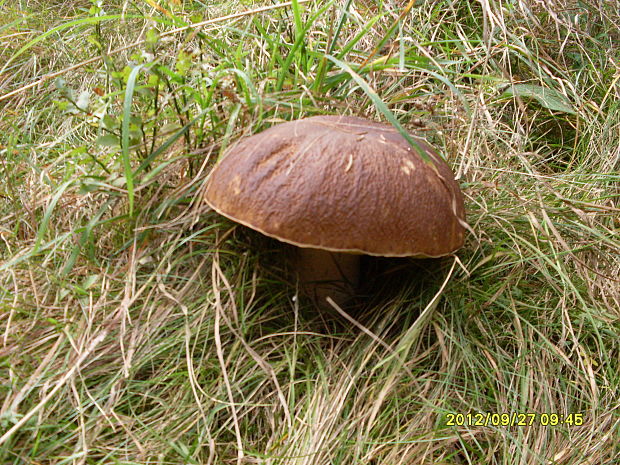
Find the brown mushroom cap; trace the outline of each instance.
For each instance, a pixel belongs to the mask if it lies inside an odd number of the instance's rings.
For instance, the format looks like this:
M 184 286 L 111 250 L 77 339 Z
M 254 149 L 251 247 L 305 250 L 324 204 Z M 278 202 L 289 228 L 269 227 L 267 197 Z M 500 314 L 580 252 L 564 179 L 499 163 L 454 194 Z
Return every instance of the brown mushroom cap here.
M 384 256 L 438 257 L 451 253 L 463 245 L 465 229 L 463 225 L 465 217 L 462 194 L 450 168 L 426 142 L 416 139 L 434 162 L 436 170 L 426 164 L 396 129 L 391 126 L 356 117 L 340 116 L 317 116 L 276 125 L 267 130 L 242 140 L 230 148 L 211 174 L 206 191 L 206 201 L 214 210 L 235 221 L 279 240 L 299 246 L 335 251 Z

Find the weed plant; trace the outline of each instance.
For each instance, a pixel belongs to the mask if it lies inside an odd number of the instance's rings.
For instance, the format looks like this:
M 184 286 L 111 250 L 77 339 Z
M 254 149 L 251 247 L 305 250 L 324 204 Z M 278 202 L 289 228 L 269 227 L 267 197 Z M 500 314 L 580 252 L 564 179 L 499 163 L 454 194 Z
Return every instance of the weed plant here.
M 550 0 L 410 1 L 350 0 L 273 2 L 174 0 L 0 0 L 0 464 L 502 464 L 620 464 L 620 5 L 617 0 Z M 469 234 L 464 248 L 444 260 L 366 260 L 364 286 L 354 308 L 322 312 L 300 298 L 286 268 L 287 247 L 215 215 L 202 200 L 210 168 L 233 142 L 279 122 L 319 114 L 351 114 L 389 122 L 431 140 L 455 171 L 466 198 Z

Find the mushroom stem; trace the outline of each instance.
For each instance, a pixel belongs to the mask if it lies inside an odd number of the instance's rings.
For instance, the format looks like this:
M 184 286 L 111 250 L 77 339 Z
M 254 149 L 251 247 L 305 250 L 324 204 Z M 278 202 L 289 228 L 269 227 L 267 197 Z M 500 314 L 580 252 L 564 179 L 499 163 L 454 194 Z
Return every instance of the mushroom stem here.
M 299 248 L 297 256 L 296 267 L 302 291 L 315 301 L 321 307 L 329 307 L 325 297 L 329 296 L 339 305 L 343 305 L 350 299 L 358 285 L 359 277 L 360 255 L 354 254 L 333 252 L 310 248 Z

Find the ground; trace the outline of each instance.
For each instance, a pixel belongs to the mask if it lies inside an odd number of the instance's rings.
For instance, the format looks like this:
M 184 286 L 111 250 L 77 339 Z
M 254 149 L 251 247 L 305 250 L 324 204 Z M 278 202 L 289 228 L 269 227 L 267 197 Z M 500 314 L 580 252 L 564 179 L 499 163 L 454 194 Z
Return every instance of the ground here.
M 291 3 L 170 1 L 0 0 L 0 239 L 0 462 L 8 464 L 245 464 L 620 464 L 620 97 L 619 2 L 536 1 L 402 2 L 365 0 Z M 340 312 L 318 309 L 298 295 L 286 258 L 290 248 L 220 217 L 202 198 L 209 171 L 231 143 L 279 122 L 319 114 L 350 114 L 398 124 L 432 143 L 452 168 L 463 191 L 470 230 L 462 250 L 441 260 L 365 259 L 362 290 L 354 305 Z

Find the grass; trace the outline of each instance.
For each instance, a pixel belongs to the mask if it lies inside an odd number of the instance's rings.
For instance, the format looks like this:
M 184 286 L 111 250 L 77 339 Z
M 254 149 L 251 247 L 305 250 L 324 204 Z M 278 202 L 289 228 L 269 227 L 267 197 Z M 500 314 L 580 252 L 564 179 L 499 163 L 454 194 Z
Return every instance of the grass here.
M 294 1 L 283 7 L 266 3 L 145 0 L 98 2 L 71 0 L 0 0 L 0 173 L 0 317 L 0 462 L 8 464 L 206 464 L 210 463 L 329 464 L 620 464 L 620 50 L 620 6 L 617 1 L 461 2 Z M 296 297 L 282 258 L 288 247 L 241 228 L 210 211 L 201 198 L 209 171 L 230 143 L 284 120 L 335 112 L 393 121 L 433 142 L 453 168 L 465 194 L 470 233 L 463 249 L 444 260 L 368 260 L 364 302 L 342 314 L 319 311 Z M 528 414 L 526 427 L 511 425 L 487 414 Z

